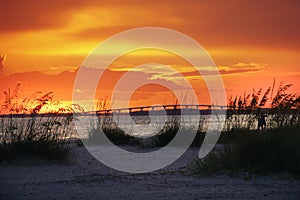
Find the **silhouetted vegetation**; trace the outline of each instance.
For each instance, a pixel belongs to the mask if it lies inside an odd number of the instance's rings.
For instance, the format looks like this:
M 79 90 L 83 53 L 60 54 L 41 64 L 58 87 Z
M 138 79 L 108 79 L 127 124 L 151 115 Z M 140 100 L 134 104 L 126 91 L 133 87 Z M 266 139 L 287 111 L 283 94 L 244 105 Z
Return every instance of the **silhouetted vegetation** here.
M 44 94 L 40 92 L 35 93 L 29 98 L 19 101 L 18 92 L 20 86 L 19 83 L 13 91 L 9 90 L 4 92 L 4 101 L 0 110 L 2 114 L 0 118 L 0 160 L 10 160 L 22 156 L 36 156 L 43 159 L 60 160 L 66 159 L 69 152 L 69 148 L 68 146 L 69 140 L 66 139 L 72 136 L 72 134 L 70 127 L 73 119 L 73 107 L 61 107 L 59 103 L 53 100 L 53 93 L 51 92 Z M 42 110 L 47 111 L 48 115 L 39 116 L 39 114 Z M 19 116 L 14 114 L 23 114 L 20 118 Z M 64 114 L 63 118 L 60 114 Z
M 226 137 L 231 137 L 227 140 L 228 144 L 224 145 L 224 149 L 220 151 L 212 151 L 206 158 L 195 160 L 192 164 L 193 171 L 196 173 L 206 173 L 211 174 L 217 172 L 246 172 L 266 175 L 271 173 L 282 172 L 294 173 L 295 174 L 300 175 L 300 127 L 290 127 L 286 128 L 270 129 L 263 133 L 258 133 L 253 130 L 244 131 L 238 130 L 240 131 L 235 130 L 228 132 Z
M 121 129 L 116 124 L 111 116 L 107 116 L 103 117 L 99 117 L 99 118 L 98 122 L 94 124 L 95 123 L 90 124 L 90 127 L 88 141 L 91 144 L 102 144 L 103 142 L 103 133 L 105 134 L 108 139 L 112 142 L 117 145 L 124 144 L 132 144 L 137 142 L 135 138 L 132 136 L 126 133 Z
M 225 130 L 238 129 L 252 129 L 256 127 L 258 116 L 262 113 L 267 114 L 268 122 L 267 126 L 269 128 L 290 127 L 299 126 L 300 122 L 299 116 L 300 96 L 297 94 L 289 93 L 288 90 L 292 85 L 291 84 L 283 85 L 281 81 L 278 87 L 274 96 L 275 86 L 275 79 L 272 87 L 269 87 L 264 93 L 262 87 L 257 91 L 253 90 L 253 94 L 245 94 L 242 96 L 230 97 L 228 106 L 231 108 L 227 112 L 226 125 Z
M 280 84 L 276 90 L 274 81 L 273 86 L 264 91 L 260 89 L 249 94 L 229 98 L 227 115 L 224 129 L 218 142 L 222 148 L 213 151 L 203 159 L 198 159 L 193 162 L 192 168 L 195 173 L 213 173 L 222 171 L 231 172 L 243 172 L 263 174 L 278 172 L 286 172 L 300 175 L 300 135 L 300 97 L 296 94 L 289 93 L 290 84 L 286 85 Z M 20 102 L 18 96 L 19 84 L 14 91 L 4 91 L 4 99 L 1 109 L 1 113 L 7 113 L 0 118 L 0 160 L 9 160 L 19 156 L 37 156 L 44 159 L 66 159 L 69 152 L 69 139 L 72 135 L 72 124 L 74 107 L 61 107 L 59 103 L 54 101 L 52 92 L 44 94 L 39 92 Z M 181 127 L 180 121 L 173 115 L 156 134 L 150 137 L 151 141 L 148 145 L 143 144 L 143 139 L 137 138 L 123 131 L 110 115 L 97 117 L 97 123 L 91 124 L 86 141 L 92 144 L 103 144 L 103 136 L 105 136 L 116 145 L 129 144 L 141 147 L 162 147 L 170 143 Z M 199 129 L 191 146 L 201 146 L 207 129 L 207 118 L 201 116 L 199 125 Z M 262 114 L 266 115 L 267 127 L 261 130 L 257 130 L 258 117 Z M 105 100 L 98 100 L 97 107 L 105 109 L 108 105 Z M 16 117 L 15 114 L 26 114 L 26 117 Z M 47 110 L 47 115 L 39 115 L 43 110 Z M 80 105 L 76 108 L 81 110 Z
M 165 146 L 169 143 L 171 142 L 171 141 L 176 135 L 180 127 L 180 123 L 178 119 L 176 117 L 172 117 L 172 119 L 166 122 L 165 126 L 160 130 L 159 131 L 157 135 L 153 136 L 153 140 L 152 145 L 156 147 L 161 147 Z
M 253 89 L 253 93 L 238 97 L 232 98 L 229 102 L 230 109 L 227 114 L 225 130 L 222 133 L 218 143 L 223 144 L 224 149 L 216 151 L 212 151 L 209 155 L 202 159 L 196 159 L 192 164 L 192 168 L 195 173 L 213 173 L 222 171 L 231 172 L 237 172 L 246 171 L 250 173 L 266 174 L 280 172 L 286 172 L 300 175 L 300 97 L 299 95 L 288 93 L 288 89 L 292 86 L 279 84 L 276 94 L 273 96 L 275 80 L 273 86 L 268 88 L 263 94 L 260 88 L 257 93 Z M 262 113 L 267 114 L 267 129 L 263 130 L 256 130 L 257 117 Z

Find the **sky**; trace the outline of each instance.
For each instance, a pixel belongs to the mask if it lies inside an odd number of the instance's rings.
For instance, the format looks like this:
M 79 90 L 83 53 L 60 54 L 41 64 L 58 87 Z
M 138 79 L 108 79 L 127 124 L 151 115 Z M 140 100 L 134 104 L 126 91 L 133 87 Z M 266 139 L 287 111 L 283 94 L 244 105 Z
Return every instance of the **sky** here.
M 294 84 L 290 91 L 300 93 L 300 74 L 299 70 L 300 62 L 299 56 L 300 50 L 300 4 L 298 0 L 277 1 L 249 1 L 245 0 L 213 1 L 202 0 L 196 1 L 92 1 L 75 0 L 71 2 L 67 0 L 54 1 L 46 0 L 40 1 L 2 0 L 0 8 L 0 54 L 6 55 L 0 58 L 0 77 L 1 81 L 0 92 L 14 87 L 17 83 L 21 83 L 20 95 L 25 97 L 37 91 L 49 92 L 53 91 L 57 99 L 63 102 L 70 103 L 72 99 L 72 94 L 75 77 L 78 70 L 85 58 L 97 45 L 113 35 L 133 28 L 150 27 L 162 27 L 178 31 L 192 38 L 204 47 L 214 61 L 222 76 L 227 96 L 243 94 L 245 92 L 251 92 L 254 87 L 257 91 L 261 86 L 265 89 L 272 85 L 274 78 L 279 85 L 280 80 L 287 84 Z M 96 98 L 111 98 L 114 87 L 120 77 L 135 66 L 147 63 L 160 63 L 177 70 L 177 75 L 167 70 L 151 65 L 133 72 L 137 77 L 152 80 L 158 80 L 158 84 L 153 84 L 142 86 L 132 94 L 130 106 L 170 103 L 174 102 L 174 96 L 170 90 L 162 85 L 167 85 L 175 90 L 181 90 L 182 86 L 178 74 L 183 75 L 190 83 L 198 96 L 199 103 L 212 103 L 207 88 L 201 76 L 193 71 L 189 63 L 175 55 L 154 51 L 146 51 L 128 54 L 118 59 L 105 71 L 106 77 L 100 80 Z M 125 40 L 115 46 L 122 46 L 129 42 Z M 108 49 L 107 53 L 115 53 Z

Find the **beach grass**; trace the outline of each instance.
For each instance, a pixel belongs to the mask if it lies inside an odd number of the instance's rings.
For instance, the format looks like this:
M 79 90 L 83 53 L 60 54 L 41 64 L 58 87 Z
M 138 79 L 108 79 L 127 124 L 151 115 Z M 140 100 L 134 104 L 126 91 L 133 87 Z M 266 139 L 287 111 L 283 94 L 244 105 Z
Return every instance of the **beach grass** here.
M 116 145 L 130 144 L 134 144 L 137 142 L 135 137 L 126 133 L 120 128 L 117 125 L 111 116 L 103 116 L 105 117 L 100 117 L 98 118 L 98 122 L 96 123 L 91 122 L 90 126 L 88 139 L 86 141 L 87 143 L 92 144 L 103 144 L 103 132 L 107 138 L 113 143 Z
M 36 156 L 43 159 L 56 160 L 62 160 L 67 158 L 69 151 L 68 142 L 67 138 L 71 135 L 67 127 L 68 125 L 58 121 L 51 117 L 42 121 L 37 116 L 32 116 L 29 118 L 23 119 L 13 127 L 6 125 L 4 129 L 1 130 L 2 133 L 0 139 L 1 139 L 0 146 L 0 160 L 11 160 L 19 157 L 30 156 Z M 2 126 L 7 120 L 2 118 L 0 122 Z M 14 123 L 15 120 L 11 121 L 8 118 L 9 122 L 7 123 Z
M 254 130 L 233 130 L 222 134 L 224 147 L 222 150 L 216 150 L 211 152 L 208 156 L 203 159 L 197 159 L 192 162 L 192 170 L 196 173 L 201 173 L 212 174 L 218 172 L 246 172 L 265 175 L 272 173 L 284 172 L 300 175 L 300 127 L 290 127 L 288 128 L 280 128 L 267 130 L 263 132 L 258 132 Z
M 153 137 L 151 146 L 156 147 L 161 147 L 165 146 L 171 142 L 176 135 L 180 127 L 180 123 L 178 119 L 176 117 L 172 117 L 171 119 L 167 121 L 161 130 L 154 136 Z
M 273 86 L 269 88 L 263 93 L 261 88 L 256 92 L 242 96 L 233 98 L 229 102 L 229 109 L 227 113 L 225 127 L 218 142 L 225 147 L 220 150 L 215 150 L 211 152 L 204 158 L 194 160 L 191 165 L 191 169 L 195 173 L 211 174 L 225 171 L 228 172 L 237 172 L 247 171 L 248 173 L 265 174 L 283 172 L 290 173 L 300 176 L 300 95 L 287 92 L 291 85 L 284 85 L 280 83 L 274 96 L 273 93 L 275 90 L 275 80 Z M 257 128 L 257 117 L 262 114 L 267 115 L 267 126 L 260 129 Z
M 222 171 L 238 172 L 243 171 L 264 174 L 276 172 L 285 172 L 299 174 L 300 121 L 299 112 L 300 96 L 287 92 L 291 86 L 280 83 L 276 91 L 274 82 L 273 86 L 268 88 L 265 92 L 261 89 L 250 94 L 233 98 L 230 98 L 226 118 L 225 125 L 218 142 L 223 148 L 212 151 L 206 158 L 193 160 L 192 169 L 195 173 L 214 173 Z M 58 160 L 67 159 L 70 151 L 69 139 L 72 135 L 73 108 L 59 107 L 43 115 L 40 114 L 41 110 L 48 107 L 53 107 L 54 102 L 52 93 L 41 94 L 37 93 L 21 102 L 18 101 L 17 91 L 19 86 L 14 90 L 4 92 L 5 97 L 0 111 L 7 114 L 0 117 L 0 160 L 9 160 L 25 156 L 36 156 L 43 159 Z M 150 145 L 145 145 L 141 139 L 124 132 L 116 123 L 111 116 L 99 116 L 97 124 L 91 124 L 87 139 L 89 143 L 103 144 L 103 132 L 110 141 L 117 145 L 135 145 L 141 147 L 153 148 L 162 147 L 170 143 L 180 128 L 180 121 L 174 116 L 170 118 L 156 135 L 152 136 Z M 198 132 L 191 146 L 200 148 L 205 136 L 206 125 L 205 118 L 201 118 Z M 267 126 L 257 131 L 257 117 L 263 113 L 267 115 Z M 27 116 L 23 118 L 15 117 L 15 114 L 23 114 Z
M 53 99 L 53 94 L 51 93 L 41 94 L 40 92 L 36 93 L 29 98 L 19 101 L 18 98 L 19 83 L 13 91 L 9 90 L 4 92 L 4 100 L 1 107 L 0 128 L 0 161 L 8 161 L 16 159 L 20 157 L 38 157 L 42 159 L 55 160 L 64 160 L 68 158 L 69 152 L 69 139 L 72 135 L 70 127 L 73 119 L 72 111 L 73 107 L 59 107 L 57 103 Z M 46 108 L 50 108 L 47 113 L 40 115 L 40 111 Z

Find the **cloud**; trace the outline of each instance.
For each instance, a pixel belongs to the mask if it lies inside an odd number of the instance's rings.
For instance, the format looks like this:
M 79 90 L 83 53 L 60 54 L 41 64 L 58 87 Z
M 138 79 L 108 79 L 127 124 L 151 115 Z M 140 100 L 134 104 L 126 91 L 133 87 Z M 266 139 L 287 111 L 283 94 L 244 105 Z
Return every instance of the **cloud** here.
M 233 55 L 232 60 L 241 55 L 247 57 L 249 53 L 257 57 L 264 57 L 274 52 L 285 51 L 285 57 L 289 56 L 291 52 L 298 52 L 300 45 L 298 37 L 300 34 L 299 5 L 298 1 L 275 1 L 271 3 L 262 1 L 252 2 L 244 0 L 225 2 L 219 0 L 215 1 L 192 1 L 187 3 L 180 1 L 162 1 L 153 3 L 152 1 L 130 1 L 125 4 L 121 1 L 101 1 L 93 0 L 89 1 L 75 0 L 71 2 L 67 0 L 46 0 L 42 1 L 2 0 L 0 4 L 1 9 L 0 16 L 0 43 L 7 54 L 56 55 L 85 55 L 100 42 L 114 34 L 133 28 L 147 26 L 155 26 L 169 28 L 183 33 L 193 38 L 213 54 L 213 50 L 222 50 L 222 56 Z M 288 62 L 296 62 L 297 58 L 291 58 Z M 31 67 L 32 63 L 27 59 L 26 65 Z M 69 61 L 63 65 L 72 65 Z M 16 68 L 22 69 L 19 63 Z M 50 65 L 46 63 L 45 68 Z
M 70 72 L 65 71 L 58 74 L 54 74 L 50 75 L 35 71 L 19 73 L 16 73 L 1 77 L 0 91 L 4 91 L 10 88 L 14 88 L 17 83 L 21 83 L 21 91 L 25 94 L 22 96 L 29 96 L 36 91 L 44 91 L 42 92 L 54 91 L 55 97 L 61 100 L 71 100 L 75 78 L 78 70 Z M 102 97 L 109 96 L 109 98 L 114 90 L 115 85 L 118 81 L 126 72 L 113 71 L 106 69 L 103 73 L 98 85 L 97 91 L 97 95 L 102 95 Z M 152 75 L 145 73 L 141 71 L 135 72 L 130 72 L 130 79 L 125 82 L 128 88 L 137 81 L 143 82 L 145 80 L 150 80 Z M 156 84 L 168 87 L 173 90 L 184 90 L 185 88 L 177 84 L 173 81 L 162 79 L 158 79 L 154 81 Z M 152 85 L 146 87 L 146 91 L 151 93 L 156 92 L 163 92 L 166 90 L 162 87 Z M 91 68 L 85 68 L 82 73 L 88 73 L 85 75 L 94 74 L 98 74 L 97 69 Z M 79 87 L 75 92 L 79 93 L 84 94 L 85 91 L 81 90 Z M 129 91 L 116 91 L 122 94 L 127 95 Z
M 204 67 L 201 67 L 201 73 L 197 71 L 191 71 L 181 72 L 181 75 L 188 79 L 192 79 L 197 80 L 195 79 L 200 79 L 201 76 L 209 76 L 216 75 L 219 73 L 218 72 L 222 75 L 244 74 L 249 73 L 254 73 L 262 71 L 267 65 L 268 64 L 260 63 L 240 63 L 242 62 L 228 66 L 221 66 L 221 65 L 217 67 L 218 71 L 216 71 L 216 68 L 208 66 Z M 175 77 L 172 75 L 165 75 L 164 78 L 170 80 L 170 79 L 179 78 L 176 74 Z
M 102 37 L 108 37 L 112 35 L 132 28 L 152 26 L 164 27 L 168 27 L 171 25 L 176 26 L 180 26 L 185 23 L 185 19 L 178 17 L 176 12 L 172 9 L 165 9 L 164 12 L 156 12 L 157 8 L 154 8 L 157 6 L 149 5 L 147 10 L 144 6 L 132 4 L 134 5 L 128 6 L 124 9 L 125 8 L 121 6 L 93 7 L 88 7 L 84 10 L 82 9 L 77 13 L 73 13 L 70 19 L 67 28 L 71 31 L 67 31 L 68 36 L 75 39 L 79 39 L 84 38 L 93 40 Z
M 127 65 L 129 67 L 125 67 L 127 66 L 123 64 L 121 66 L 123 67 L 119 67 L 117 68 L 115 67 L 111 70 L 114 71 L 126 71 L 139 72 L 143 72 L 146 74 L 172 74 L 176 73 L 175 69 L 171 68 L 173 67 L 169 65 L 165 65 L 154 63 L 151 63 L 147 64 L 141 65 L 137 67 L 136 67 L 132 65 Z
M 225 74 L 223 75 L 229 74 L 246 73 L 258 72 L 263 70 L 267 65 L 268 64 L 262 63 L 245 63 L 241 62 L 230 66 L 220 66 L 218 67 L 221 74 Z
M 151 2 L 143 2 L 142 4 L 138 1 L 133 1 L 127 2 L 125 6 L 123 1 L 103 1 L 93 0 L 89 1 L 75 0 L 71 2 L 67 0 L 46 0 L 40 1 L 30 0 L 26 1 L 18 0 L 12 1 L 8 0 L 4 0 L 0 2 L 2 8 L 0 15 L 1 19 L 0 22 L 1 32 L 26 31 L 52 29 L 66 29 L 71 28 L 75 31 L 83 31 L 84 36 L 94 28 L 122 26 L 141 26 L 147 24 L 152 24 L 156 22 L 158 17 L 162 17 L 160 21 L 167 25 L 168 24 L 177 24 L 182 23 L 181 19 L 177 18 L 175 13 L 172 12 L 173 9 L 167 8 L 163 8 L 163 12 L 157 12 L 157 10 L 162 9 L 161 4 L 154 4 Z
M 217 1 L 193 1 L 188 4 L 177 1 L 172 2 L 172 6 L 167 2 L 158 2 L 154 4 L 141 4 L 134 1 L 129 3 L 124 7 L 117 4 L 106 4 L 102 5 L 95 3 L 90 6 L 85 5 L 84 9 L 81 8 L 72 13 L 68 21 L 68 26 L 75 28 L 72 24 L 80 25 L 78 30 L 69 32 L 69 36 L 74 38 L 97 39 L 101 36 L 108 37 L 116 33 L 132 28 L 146 26 L 156 26 L 174 29 L 182 32 L 194 38 L 206 46 L 236 46 L 240 47 L 244 45 L 273 47 L 277 46 L 290 48 L 299 49 L 300 43 L 298 39 L 300 32 L 300 21 L 298 20 L 300 16 L 298 2 L 291 1 L 285 2 L 274 1 L 271 5 L 265 2 L 252 2 L 250 3 L 245 0 L 235 1 L 234 5 L 227 2 Z M 156 11 L 164 9 L 162 13 Z M 266 6 L 268 9 L 261 9 Z
M 126 72 L 131 70 L 131 73 L 136 73 L 135 77 L 145 78 L 151 80 L 157 80 L 163 84 L 167 85 L 170 83 L 177 85 L 176 89 L 179 89 L 178 86 L 182 86 L 184 89 L 185 83 L 184 79 L 193 80 L 201 80 L 203 76 L 212 76 L 220 74 L 224 76 L 229 75 L 256 73 L 260 72 L 266 68 L 267 64 L 250 62 L 251 63 L 241 62 L 227 66 L 221 65 L 217 67 L 207 66 L 199 67 L 202 71 L 195 71 L 195 69 L 189 66 L 168 65 L 154 64 L 148 64 L 133 68 L 133 66 L 113 68 L 112 70 L 116 72 Z
M 71 13 L 79 9 L 88 2 L 83 1 L 75 0 L 71 2 L 66 0 L 60 0 L 62 1 L 54 0 L 55 1 L 47 0 L 40 1 L 30 0 L 27 1 L 17 0 L 12 1 L 8 0 L 1 0 L 1 6 L 2 8 L 0 14 L 1 19 L 0 22 L 1 32 L 12 32 L 25 31 L 40 30 L 62 27 L 67 23 Z

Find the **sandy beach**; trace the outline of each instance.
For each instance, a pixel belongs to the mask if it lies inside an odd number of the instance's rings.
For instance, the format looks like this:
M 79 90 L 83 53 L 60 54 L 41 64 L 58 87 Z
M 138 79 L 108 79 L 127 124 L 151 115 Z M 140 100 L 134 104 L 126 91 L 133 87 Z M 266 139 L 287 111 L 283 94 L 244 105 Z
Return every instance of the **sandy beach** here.
M 211 176 L 199 175 L 194 175 L 187 165 L 197 156 L 198 148 L 191 148 L 178 160 L 166 168 L 151 173 L 143 174 L 131 174 L 117 171 L 107 167 L 91 157 L 84 147 L 74 147 L 71 151 L 71 159 L 67 162 L 53 162 L 34 159 L 22 159 L 9 163 L 2 163 L 0 166 L 0 199 L 299 199 L 300 195 L 300 181 L 289 176 L 285 175 L 259 176 L 254 176 L 248 181 L 243 174 L 231 177 L 227 175 L 221 174 Z

